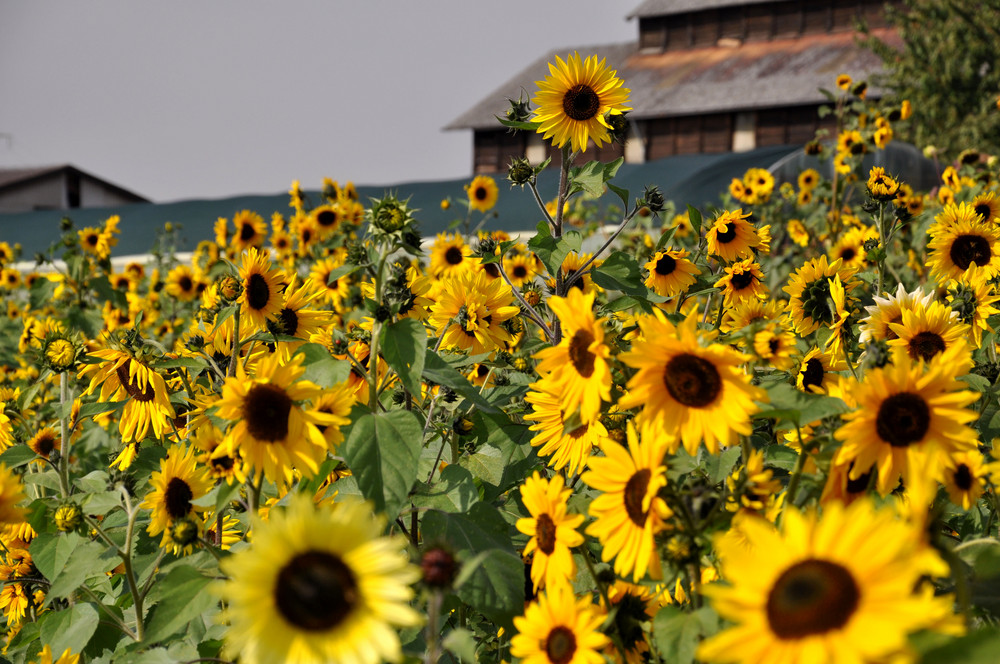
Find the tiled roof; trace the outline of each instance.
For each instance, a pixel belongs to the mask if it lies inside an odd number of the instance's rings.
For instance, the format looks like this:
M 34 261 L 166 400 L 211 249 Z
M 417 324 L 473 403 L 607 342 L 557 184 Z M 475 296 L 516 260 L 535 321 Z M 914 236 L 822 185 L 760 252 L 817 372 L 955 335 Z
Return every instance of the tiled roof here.
M 724 7 L 760 4 L 767 2 L 780 2 L 786 0 L 645 0 L 638 7 L 629 14 L 628 18 L 641 17 L 662 16 Z
M 805 37 L 745 43 L 733 46 L 715 46 L 652 53 L 640 52 L 636 42 L 575 49 L 583 56 L 595 54 L 607 59 L 607 67 L 614 69 L 630 90 L 633 119 L 641 119 L 823 103 L 826 99 L 818 88 L 832 89 L 837 75 L 846 73 L 857 79 L 867 78 L 882 68 L 880 58 L 857 43 L 855 33 L 846 31 Z M 501 128 L 494 116 L 506 111 L 508 98 L 517 98 L 522 89 L 529 97 L 537 90 L 536 82 L 548 74 L 547 62 L 554 62 L 555 56 L 566 57 L 567 49 L 549 52 L 444 128 L 449 129 L 480 129 Z M 899 42 L 892 29 L 874 29 L 871 34 L 890 43 Z

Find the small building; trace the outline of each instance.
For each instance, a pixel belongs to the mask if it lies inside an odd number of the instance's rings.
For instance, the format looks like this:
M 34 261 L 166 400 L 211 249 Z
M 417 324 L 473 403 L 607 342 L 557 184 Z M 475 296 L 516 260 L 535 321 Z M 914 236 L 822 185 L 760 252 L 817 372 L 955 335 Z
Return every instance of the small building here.
M 817 110 L 828 101 L 819 88 L 834 89 L 836 76 L 844 72 L 859 81 L 881 70 L 881 59 L 857 42 L 857 25 L 863 20 L 873 35 L 893 44 L 898 39 L 885 17 L 885 0 L 646 0 L 628 16 L 637 20 L 639 37 L 635 42 L 594 46 L 578 46 L 550 51 L 444 128 L 473 130 L 473 173 L 504 172 L 513 157 L 522 156 L 537 164 L 556 152 L 536 134 L 508 131 L 495 119 L 509 107 L 507 100 L 535 93 L 537 81 L 548 75 L 547 64 L 578 50 L 582 58 L 597 53 L 630 89 L 629 133 L 625 144 L 606 144 L 599 150 L 592 144 L 582 158 L 606 160 L 624 156 L 626 162 L 637 163 L 680 154 L 737 152 L 775 145 L 803 144 L 813 139 L 818 128 L 833 128 L 833 117 L 820 118 Z
M 112 183 L 85 172 L 69 164 L 51 166 L 19 168 L 0 168 L 0 213 L 10 213 L 43 210 L 67 210 L 80 208 L 103 207 L 150 201 L 144 197 Z

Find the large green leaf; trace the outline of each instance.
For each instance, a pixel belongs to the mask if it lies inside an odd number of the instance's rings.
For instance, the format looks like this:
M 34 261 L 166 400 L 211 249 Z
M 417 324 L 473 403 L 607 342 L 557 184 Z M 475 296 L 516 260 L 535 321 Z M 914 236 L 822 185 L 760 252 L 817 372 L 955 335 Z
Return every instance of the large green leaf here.
M 777 383 L 766 388 L 769 399 L 770 408 L 758 412 L 754 417 L 761 418 L 774 418 L 779 425 L 783 423 L 802 426 L 822 419 L 829 416 L 838 415 L 847 411 L 847 406 L 841 399 L 815 394 L 809 394 L 798 390 L 785 383 Z
M 403 410 L 374 414 L 369 412 L 362 415 L 354 423 L 347 438 L 340 449 L 364 496 L 375 504 L 376 509 L 385 513 L 389 519 L 395 519 L 415 481 L 423 436 L 422 424 L 413 413 Z
M 432 484 L 420 483 L 413 499 L 414 506 L 440 509 L 447 512 L 466 512 L 479 498 L 478 489 L 469 470 L 457 464 L 451 464 L 444 468 L 436 477 Z
M 69 609 L 45 613 L 39 621 L 39 633 L 41 642 L 49 645 L 53 654 L 61 654 L 64 650 L 69 649 L 74 653 L 80 653 L 86 646 L 98 627 L 99 621 L 99 614 L 95 607 L 87 603 L 78 603 Z
M 302 377 L 322 387 L 328 388 L 346 381 L 350 373 L 351 366 L 349 361 L 336 359 L 330 355 L 326 348 L 319 344 L 307 343 L 297 348 L 296 355 L 303 355 L 302 365 L 305 369 Z
M 658 611 L 653 622 L 653 636 L 657 649 L 664 660 L 680 664 L 691 664 L 694 660 L 696 649 L 701 637 L 714 633 L 717 629 L 718 619 L 713 610 L 707 607 L 694 612 L 688 612 L 676 606 L 666 605 Z
M 406 389 L 412 394 L 421 395 L 421 378 L 427 353 L 427 336 L 423 325 L 417 320 L 405 318 L 383 328 L 382 355 L 390 367 L 396 372 Z
M 1000 629 L 993 627 L 985 627 L 972 632 L 966 635 L 952 640 L 924 652 L 920 660 L 921 664 L 996 664 L 1000 650 Z
M 28 445 L 23 444 L 19 445 L 14 445 L 9 448 L 0 455 L 0 463 L 6 464 L 7 468 L 15 468 L 27 464 L 38 456 Z
M 499 413 L 499 409 L 484 398 L 480 393 L 480 388 L 473 385 L 460 373 L 453 367 L 446 362 L 436 353 L 432 349 L 428 349 L 426 354 L 423 375 L 425 379 L 439 385 L 447 387 L 472 403 L 480 411 L 490 413 Z
M 155 602 L 147 617 L 144 639 L 148 644 L 162 641 L 183 628 L 193 619 L 217 604 L 217 598 L 211 593 L 206 591 L 206 586 L 213 580 L 189 566 L 177 565 L 155 583 L 149 597 L 150 604 Z
M 563 261 L 570 252 L 580 250 L 582 243 L 582 238 L 579 233 L 574 232 L 566 233 L 560 238 L 553 237 L 547 222 L 543 220 L 537 226 L 537 233 L 528 242 L 529 247 L 543 263 L 551 275 L 559 272 Z

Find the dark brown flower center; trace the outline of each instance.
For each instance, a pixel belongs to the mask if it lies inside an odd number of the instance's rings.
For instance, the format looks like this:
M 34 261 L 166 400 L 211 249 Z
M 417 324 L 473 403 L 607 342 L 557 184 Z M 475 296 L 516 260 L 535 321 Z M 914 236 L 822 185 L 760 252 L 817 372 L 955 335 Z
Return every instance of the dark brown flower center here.
M 244 400 L 242 413 L 249 433 L 256 440 L 268 442 L 284 441 L 288 434 L 289 415 L 293 402 L 284 389 L 272 384 L 260 383 L 253 386 L 249 389 Z
M 958 488 L 964 491 L 967 491 L 973 487 L 973 475 L 968 465 L 963 463 L 958 465 L 954 472 L 953 477 L 955 483 Z
M 39 436 L 36 440 L 35 445 L 35 449 L 36 453 L 47 458 L 55 448 L 55 438 L 54 433 L 47 431 Z
M 849 495 L 864 493 L 869 485 L 871 478 L 873 472 L 877 472 L 874 465 L 865 473 L 854 479 L 850 479 L 850 472 L 854 466 L 854 461 L 852 461 L 848 469 L 848 478 L 846 484 L 846 490 Z
M 842 249 L 840 253 L 840 258 L 845 262 L 849 262 L 855 258 L 857 254 L 856 250 L 852 247 L 847 247 Z
M 283 334 L 290 335 L 295 335 L 298 328 L 299 318 L 295 310 L 287 307 L 281 310 L 279 314 L 279 319 Z
M 623 500 L 626 512 L 631 521 L 640 528 L 645 526 L 647 515 L 647 511 L 643 509 L 643 503 L 652 473 L 650 469 L 644 468 L 635 472 L 625 485 Z
M 499 278 L 500 274 L 498 266 L 496 263 L 489 263 L 483 265 L 483 270 L 489 275 L 493 278 Z
M 333 210 L 325 209 L 316 214 L 316 219 L 318 224 L 323 227 L 331 227 L 337 224 L 337 215 Z
M 684 406 L 701 408 L 713 403 L 723 388 L 721 378 L 715 366 L 709 361 L 691 354 L 679 354 L 667 362 L 664 372 L 663 381 L 671 397 Z
M 908 352 L 911 358 L 915 360 L 923 360 L 928 361 L 937 354 L 943 352 L 946 348 L 945 343 L 941 336 L 935 332 L 927 331 L 923 331 L 913 336 L 908 343 Z
M 849 571 L 840 565 L 826 560 L 809 559 L 795 564 L 782 573 L 771 588 L 766 605 L 766 613 L 771 630 L 781 639 L 799 639 L 824 633 L 844 627 L 856 611 L 861 595 L 857 583 Z
M 985 238 L 978 235 L 960 235 L 953 242 L 949 254 L 952 262 L 964 272 L 973 263 L 980 267 L 987 265 L 991 258 L 991 250 L 989 241 Z
M 223 471 L 229 471 L 234 467 L 235 463 L 234 459 L 229 456 L 211 457 L 211 463 L 213 468 L 220 469 Z
M 547 658 L 551 664 L 565 664 L 571 661 L 576 650 L 577 646 L 575 635 L 570 628 L 561 625 L 553 628 L 550 632 L 545 643 L 545 650 Z
M 974 211 L 981 216 L 983 220 L 990 220 L 992 215 L 990 206 L 984 203 L 979 204 L 974 206 Z
M 894 447 L 905 447 L 923 440 L 930 426 L 930 411 L 925 401 L 920 395 L 907 392 L 901 392 L 887 397 L 880 406 L 876 419 L 876 431 L 880 438 Z
M 183 292 L 187 293 L 193 290 L 194 286 L 193 282 L 191 278 L 187 276 L 183 276 L 179 279 L 178 284 Z
M 735 224 L 729 223 L 717 231 L 716 237 L 717 241 L 724 244 L 733 241 L 736 235 L 736 231 Z
M 449 265 L 458 265 L 462 263 L 464 257 L 462 251 L 458 247 L 452 246 L 445 251 L 444 258 Z
M 662 276 L 667 276 L 673 273 L 676 268 L 677 261 L 672 256 L 665 254 L 657 260 L 655 267 L 655 272 Z
M 193 492 L 187 482 L 178 477 L 173 477 L 168 483 L 164 493 L 164 502 L 168 515 L 173 519 L 179 519 L 188 515 L 192 508 L 191 501 L 193 497 Z
M 554 550 L 556 542 L 556 525 L 548 514 L 542 513 L 536 519 L 536 539 L 539 550 L 547 555 L 551 555 Z
M 488 193 L 485 187 L 479 186 L 474 189 L 473 193 L 473 197 L 478 201 L 483 201 L 487 199 Z
M 247 242 L 253 239 L 256 235 L 256 230 L 252 223 L 242 223 L 240 231 L 240 238 L 242 242 Z
M 597 93 L 589 86 L 585 84 L 578 84 L 566 92 L 563 99 L 563 111 L 570 118 L 577 121 L 586 121 L 595 117 L 600 107 L 600 99 Z
M 116 374 L 122 386 L 131 398 L 141 402 L 148 402 L 153 400 L 155 396 L 155 392 L 151 381 L 147 381 L 145 389 L 141 389 L 138 385 L 131 382 L 129 374 L 129 361 L 116 368 Z
M 525 279 L 528 275 L 528 271 L 526 267 L 522 265 L 515 265 L 512 271 L 513 276 L 518 279 Z
M 569 343 L 568 350 L 569 357 L 574 367 L 581 377 L 588 378 L 593 374 L 595 367 L 595 356 L 589 349 L 590 345 L 594 342 L 594 337 L 588 330 L 580 329 L 576 331 Z
M 271 290 L 265 278 L 260 273 L 254 273 L 249 276 L 246 283 L 247 303 L 250 308 L 256 310 L 260 310 L 266 307 L 270 300 L 271 296 Z
M 757 277 L 750 271 L 744 272 L 734 272 L 731 277 L 730 283 L 735 291 L 743 290 L 753 284 Z
M 351 569 L 337 556 L 321 551 L 310 551 L 296 555 L 277 574 L 274 591 L 275 603 L 283 618 L 296 628 L 312 632 L 326 631 L 340 625 L 351 613 L 360 600 L 357 581 Z

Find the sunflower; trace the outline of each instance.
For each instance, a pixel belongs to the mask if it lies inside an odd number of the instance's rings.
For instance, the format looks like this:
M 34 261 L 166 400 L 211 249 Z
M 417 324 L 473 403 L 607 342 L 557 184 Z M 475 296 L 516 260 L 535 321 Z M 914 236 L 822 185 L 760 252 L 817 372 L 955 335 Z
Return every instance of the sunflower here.
M 168 451 L 166 459 L 160 459 L 160 470 L 152 473 L 150 479 L 152 489 L 146 496 L 140 507 L 153 510 L 146 531 L 152 536 L 158 535 L 169 529 L 172 523 L 205 509 L 193 503 L 206 494 L 213 487 L 206 471 L 196 465 L 193 449 L 174 444 Z
M 628 393 L 618 401 L 620 408 L 642 407 L 641 420 L 668 437 L 669 451 L 675 452 L 681 441 L 690 454 L 695 455 L 703 439 L 710 452 L 718 452 L 719 444 L 732 445 L 738 434 L 751 435 L 751 417 L 758 409 L 753 400 L 763 400 L 767 397 L 761 388 L 752 386 L 740 366 L 748 357 L 722 344 L 701 345 L 695 311 L 676 327 L 659 311 L 654 310 L 655 317 L 646 316 L 638 320 L 643 337 L 633 342 L 631 351 L 620 356 L 624 363 L 639 370 L 628 383 Z
M 524 616 L 514 617 L 514 624 L 518 633 L 511 639 L 511 654 L 525 664 L 603 664 L 605 660 L 600 651 L 611 641 L 599 630 L 604 619 L 588 595 L 577 599 L 568 582 L 561 582 L 550 587 L 533 602 L 526 607 Z
M 592 253 L 586 252 L 581 254 L 575 251 L 568 253 L 561 263 L 560 270 L 565 284 L 568 278 L 594 257 Z M 575 289 L 587 294 L 600 290 L 599 286 L 595 285 L 591 277 L 591 270 L 588 270 L 571 283 L 567 284 L 567 288 Z M 596 259 L 590 263 L 591 269 L 599 267 L 602 263 L 602 259 Z M 549 279 L 548 284 L 551 288 L 555 289 L 555 279 Z
M 844 363 L 843 358 L 835 357 L 814 347 L 803 357 L 799 364 L 799 368 L 796 374 L 796 387 L 804 392 L 821 393 L 827 392 L 829 387 L 827 379 L 831 373 L 847 367 L 839 366 Z
M 644 266 L 649 273 L 644 282 L 646 286 L 662 297 L 674 297 L 683 292 L 696 281 L 696 276 L 702 272 L 688 259 L 689 252 L 682 249 L 667 249 L 655 253 Z
M 20 505 L 25 499 L 24 489 L 21 480 L 7 468 L 6 464 L 0 462 L 0 524 L 19 524 L 25 522 L 25 514 Z
M 989 474 L 982 455 L 977 449 L 964 452 L 946 457 L 943 464 L 943 483 L 949 495 L 951 502 L 965 510 L 970 511 L 984 491 L 986 479 Z
M 287 662 L 291 664 L 320 664 L 328 662 L 350 662 L 354 664 L 376 664 L 381 661 L 397 662 L 403 657 L 396 627 L 410 627 L 420 624 L 420 615 L 407 605 L 414 595 L 411 585 L 420 578 L 420 569 L 408 562 L 404 537 L 383 535 L 384 519 L 373 516 L 370 505 L 359 501 L 315 506 L 309 494 L 294 494 L 285 511 L 272 510 L 267 521 L 255 524 L 252 546 L 224 559 L 220 566 L 229 579 L 216 587 L 226 607 L 225 657 L 252 664 L 264 662 Z
M 98 363 L 85 365 L 78 373 L 78 378 L 90 377 L 90 382 L 83 394 L 92 394 L 100 385 L 99 402 L 107 402 L 127 400 L 119 420 L 119 429 L 123 442 L 140 442 L 151 433 L 161 439 L 170 428 L 170 421 L 177 416 L 169 398 L 169 392 L 164 378 L 154 370 L 132 357 L 128 352 L 114 349 L 96 350 L 91 356 L 100 359 Z
M 258 249 L 263 246 L 267 233 L 267 225 L 261 214 L 248 210 L 242 210 L 234 215 L 233 220 L 235 232 L 231 240 L 236 253 L 240 253 L 251 248 Z M 219 239 L 219 230 L 216 226 L 217 240 Z
M 538 447 L 538 454 L 549 457 L 548 464 L 557 471 L 566 468 L 567 477 L 574 475 L 585 466 L 593 450 L 602 447 L 608 438 L 608 433 L 599 418 L 588 422 L 581 422 L 576 413 L 565 413 L 561 406 L 559 390 L 543 380 L 533 384 L 524 399 L 532 406 L 532 412 L 524 415 L 524 419 L 534 423 L 528 428 L 536 433 L 530 442 L 533 447 Z
M 431 249 L 430 272 L 436 278 L 446 278 L 471 269 L 475 262 L 471 250 L 465 242 L 461 235 L 453 234 L 439 233 Z
M 297 289 L 294 276 L 284 293 L 284 304 L 275 317 L 267 322 L 268 330 L 274 334 L 294 337 L 302 341 L 283 341 L 281 345 L 286 345 L 289 350 L 295 350 L 322 327 L 330 323 L 332 314 L 327 311 L 309 309 L 305 307 L 322 294 L 322 290 L 311 279 L 307 279 Z
M 750 519 L 741 525 L 749 547 L 723 537 L 715 541 L 727 585 L 712 583 L 703 588 L 718 614 L 735 625 L 701 643 L 697 652 L 698 659 L 708 662 L 771 664 L 794 662 L 824 664 L 883 661 L 906 647 L 908 634 L 932 626 L 942 613 L 930 594 L 914 591 L 924 575 L 937 571 L 941 563 L 936 554 L 912 555 L 919 538 L 917 529 L 898 518 L 893 509 L 876 510 L 868 500 L 859 500 L 846 507 L 836 503 L 827 504 L 822 516 L 786 507 L 780 533 L 762 519 Z
M 320 287 L 324 300 L 334 307 L 338 307 L 350 294 L 350 276 L 345 276 L 333 279 L 333 273 L 343 265 L 343 259 L 332 256 L 315 262 L 310 270 L 310 276 L 314 283 Z
M 863 245 L 869 240 L 877 240 L 878 236 L 877 230 L 873 227 L 853 227 L 841 235 L 838 241 L 831 249 L 829 253 L 830 260 L 841 259 L 843 268 L 854 270 L 860 269 L 864 266 L 866 253 Z
M 239 520 L 231 515 L 225 515 L 222 520 L 221 536 L 218 535 L 219 522 L 218 515 L 207 512 L 201 526 L 205 540 L 217 546 L 223 550 L 228 550 L 235 543 L 242 541 L 242 526 Z
M 281 310 L 283 302 L 281 294 L 284 276 L 280 268 L 272 268 L 268 253 L 251 247 L 242 257 L 240 273 L 243 289 L 238 301 L 244 315 L 253 325 L 256 330 L 266 330 L 267 320 L 276 317 Z
M 225 438 L 224 434 L 210 421 L 204 421 L 194 428 L 192 439 L 197 449 L 201 451 L 197 458 L 198 463 L 204 466 L 212 479 L 224 481 L 228 484 L 245 482 L 247 478 L 243 468 L 243 463 L 237 452 L 232 452 L 222 445 Z
M 557 346 L 546 348 L 536 353 L 534 357 L 539 360 L 537 370 L 550 385 L 557 386 L 563 409 L 569 412 L 579 411 L 582 422 L 591 422 L 599 415 L 602 400 L 610 400 L 611 374 L 607 360 L 611 351 L 604 340 L 603 318 L 598 320 L 593 313 L 595 293 L 586 294 L 573 288 L 565 297 L 552 296 L 547 304 L 558 316 L 562 327 L 563 339 Z
M 518 315 L 521 309 L 513 303 L 513 295 L 508 286 L 501 280 L 489 279 L 485 272 L 466 271 L 446 281 L 444 290 L 432 306 L 429 321 L 439 335 L 443 335 L 442 347 L 469 350 L 471 354 L 479 354 L 497 349 L 512 341 L 513 337 L 501 324 Z
M 722 296 L 727 299 L 730 304 L 750 299 L 767 299 L 768 291 L 763 281 L 764 277 L 761 267 L 752 257 L 735 262 L 724 268 L 724 275 L 713 286 L 722 289 Z
M 523 552 L 525 556 L 532 555 L 531 577 L 536 594 L 540 588 L 551 588 L 561 582 L 570 580 L 576 575 L 576 567 L 569 549 L 583 544 L 584 538 L 576 530 L 584 521 L 584 514 L 567 514 L 567 501 L 573 490 L 564 487 L 563 477 L 557 474 L 550 480 L 544 480 L 537 471 L 521 485 L 521 499 L 531 517 L 518 519 L 516 526 L 521 533 L 531 536 Z
M 486 213 L 495 206 L 498 198 L 498 188 L 494 179 L 488 176 L 481 175 L 475 177 L 470 184 L 465 186 L 465 190 L 469 199 L 469 208 Z
M 972 200 L 970 205 L 976 213 L 980 215 L 983 221 L 996 223 L 1000 223 L 1000 199 L 997 199 L 995 191 L 987 191 L 978 195 Z
M 186 265 L 178 265 L 169 272 L 165 281 L 165 292 L 181 301 L 188 302 L 192 301 L 198 296 L 199 284 L 191 268 Z
M 891 328 L 892 324 L 902 322 L 902 310 L 929 306 L 934 300 L 934 294 L 925 292 L 919 288 L 911 292 L 906 291 L 904 285 L 900 283 L 895 294 L 885 298 L 877 296 L 873 296 L 875 304 L 865 308 L 870 316 L 861 320 L 859 340 L 860 345 L 882 340 L 890 340 L 896 338 L 896 333 Z
M 48 460 L 53 450 L 61 450 L 61 441 L 55 430 L 50 427 L 44 427 L 27 441 L 28 447 L 41 457 Z
M 324 238 L 329 236 L 336 232 L 343 220 L 343 213 L 340 206 L 328 204 L 316 207 L 310 212 L 310 216 L 318 232 L 319 236 Z
M 736 302 L 725 310 L 721 328 L 722 332 L 731 333 L 743 329 L 751 325 L 766 325 L 778 321 L 784 315 L 784 303 L 776 299 L 761 300 L 753 299 Z
M 982 345 L 983 332 L 992 330 L 988 322 L 990 317 L 1000 312 L 993 304 L 998 301 L 1000 297 L 982 275 L 976 278 L 974 269 L 970 268 L 963 277 L 952 284 L 948 291 L 948 301 L 951 308 L 958 313 L 958 319 L 971 327 L 973 344 L 979 349 Z
M 752 249 L 760 244 L 760 240 L 753 226 L 746 221 L 751 215 L 750 211 L 744 214 L 741 208 L 736 211 L 726 211 L 718 216 L 707 231 L 706 236 L 708 252 L 727 262 L 732 262 L 738 259 L 753 257 Z
M 663 529 L 672 512 L 658 492 L 667 484 L 666 467 L 663 463 L 665 448 L 660 437 L 644 436 L 641 442 L 631 422 L 627 430 L 628 449 L 612 442 L 604 446 L 605 457 L 593 457 L 589 462 L 590 470 L 582 475 L 582 482 L 602 493 L 590 503 L 589 514 L 596 519 L 586 530 L 587 534 L 597 537 L 602 545 L 601 559 L 606 563 L 614 559 L 613 567 L 616 574 L 626 577 L 630 572 L 637 583 L 649 571 L 651 578 L 659 578 L 661 574 L 660 560 L 655 549 L 654 536 Z
M 79 242 L 81 247 L 88 253 L 102 259 L 108 258 L 111 252 L 111 248 L 108 241 L 108 237 L 102 232 L 102 229 L 94 227 L 86 227 L 78 231 Z
M 761 361 L 781 371 L 791 370 L 795 363 L 791 356 L 796 351 L 796 336 L 780 325 L 772 325 L 754 334 L 753 342 L 754 354 Z
M 322 235 L 316 221 L 313 217 L 302 214 L 296 214 L 293 218 L 291 224 L 297 243 L 297 255 L 304 257 L 309 256 L 317 242 L 321 239 Z
M 537 107 L 532 120 L 540 123 L 537 130 L 546 139 L 552 138 L 554 147 L 561 148 L 569 141 L 574 152 L 582 152 L 586 150 L 589 138 L 598 146 L 611 141 L 611 126 L 606 119 L 606 115 L 619 115 L 632 109 L 628 105 L 630 90 L 622 87 L 622 80 L 616 77 L 616 71 L 607 69 L 604 59 L 599 60 L 595 54 L 581 61 L 579 54 L 575 53 L 564 61 L 556 55 L 556 64 L 549 63 L 550 75 L 543 81 L 536 81 L 538 90 L 531 102 Z
M 815 331 L 822 325 L 831 325 L 834 321 L 834 310 L 831 306 L 830 288 L 833 276 L 839 276 L 841 283 L 849 294 L 860 282 L 853 277 L 853 270 L 844 267 L 840 258 L 830 263 L 825 255 L 819 258 L 808 261 L 790 276 L 787 284 L 783 289 L 790 297 L 788 308 L 796 333 L 803 337 Z
M 920 303 L 910 308 L 901 309 L 901 322 L 888 324 L 896 337 L 888 342 L 889 346 L 907 353 L 912 360 L 929 360 L 936 355 L 956 346 L 963 348 L 972 353 L 967 340 L 971 330 L 969 326 L 959 321 L 957 312 L 940 302 L 934 301 L 929 304 Z
M 340 443 L 345 439 L 341 428 L 350 423 L 350 412 L 356 400 L 353 391 L 345 382 L 324 390 L 315 402 L 315 408 L 317 412 L 326 414 L 330 421 L 317 425 L 331 452 L 335 452 Z
M 835 464 L 854 460 L 851 479 L 855 479 L 876 465 L 878 472 L 877 490 L 883 495 L 894 489 L 900 478 L 909 485 L 911 473 L 918 476 L 939 463 L 939 453 L 956 454 L 976 448 L 978 434 L 966 424 L 977 419 L 977 414 L 966 407 L 981 397 L 974 392 L 962 389 L 966 384 L 955 379 L 970 369 L 970 361 L 958 355 L 963 349 L 957 347 L 939 354 L 927 364 L 913 362 L 908 354 L 896 354 L 893 364 L 870 370 L 854 391 L 859 408 L 842 416 L 845 422 L 834 434 L 843 443 L 834 460 Z
M 970 205 L 963 203 L 957 206 L 953 204 L 946 205 L 943 211 L 936 216 L 936 221 L 927 232 L 932 237 L 927 246 L 929 251 L 928 263 L 932 275 L 942 282 L 959 278 L 975 263 L 977 273 L 982 273 L 987 281 L 1000 273 L 1000 227 L 991 222 L 984 222 Z
M 817 186 L 820 180 L 820 174 L 814 169 L 810 168 L 802 171 L 798 176 L 797 180 L 798 188 L 801 190 L 812 190 Z
M 538 273 L 539 267 L 536 259 L 532 256 L 520 254 L 516 254 L 504 259 L 504 269 L 513 286 L 519 289 L 533 281 Z
M 303 355 L 296 355 L 284 363 L 278 353 L 259 360 L 254 377 L 248 376 L 241 363 L 237 363 L 237 376 L 225 379 L 220 400 L 216 402 L 219 417 L 236 423 L 229 431 L 221 448 L 232 458 L 238 453 L 249 468 L 263 473 L 273 481 L 291 481 L 293 467 L 310 476 L 315 474 L 326 457 L 326 442 L 316 425 L 334 423 L 333 418 L 306 407 L 302 402 L 315 398 L 321 393 L 321 388 L 300 378 L 305 370 L 301 365 Z

